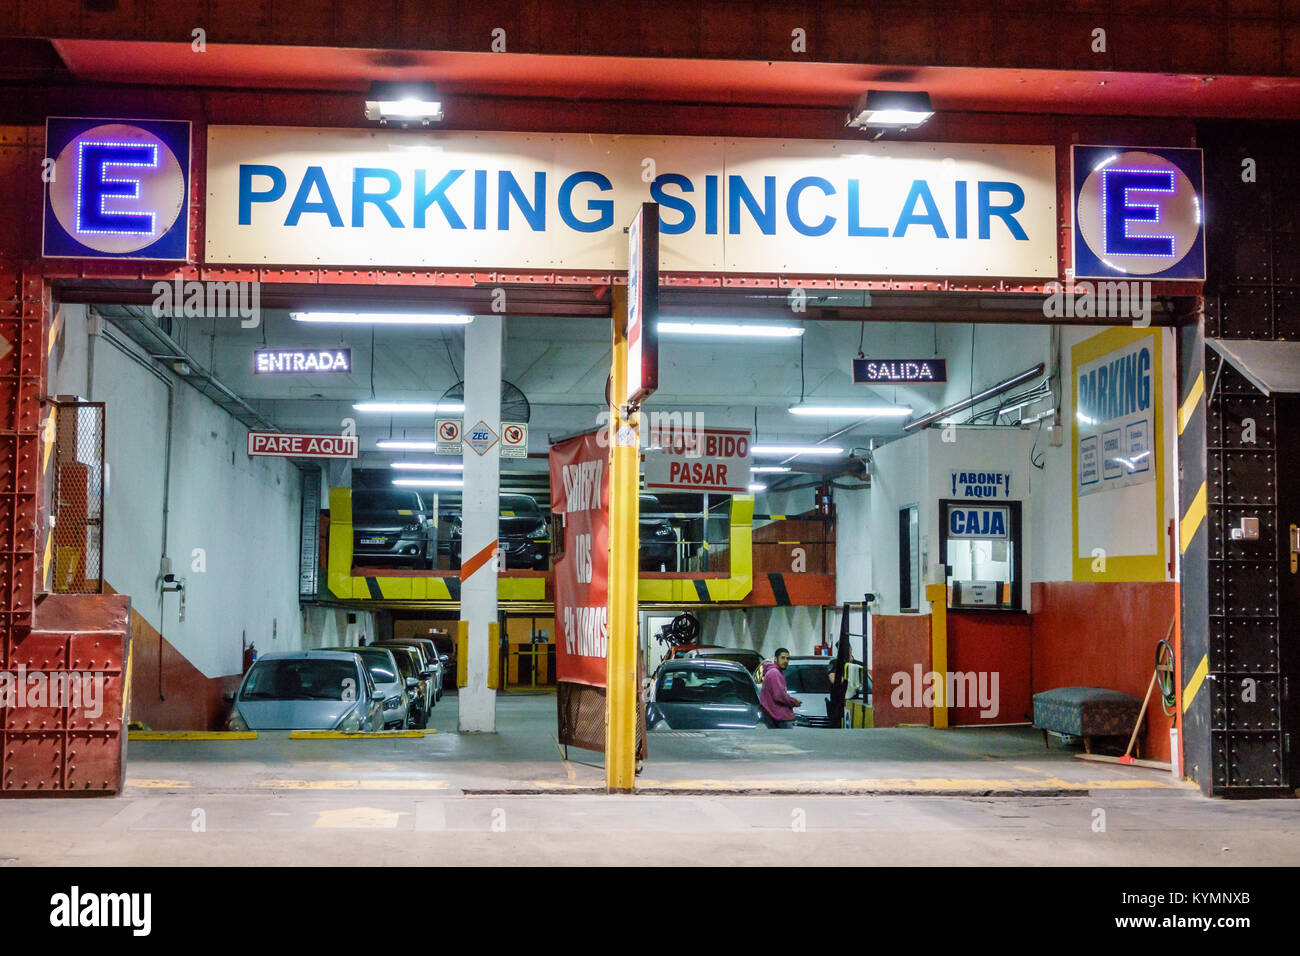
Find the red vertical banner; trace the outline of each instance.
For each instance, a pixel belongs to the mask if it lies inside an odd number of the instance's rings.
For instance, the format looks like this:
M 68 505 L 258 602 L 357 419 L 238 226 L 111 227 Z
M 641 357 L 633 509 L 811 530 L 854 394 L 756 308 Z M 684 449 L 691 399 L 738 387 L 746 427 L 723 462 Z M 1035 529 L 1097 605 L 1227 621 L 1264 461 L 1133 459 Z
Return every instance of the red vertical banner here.
M 607 611 L 609 535 L 609 473 L 604 429 L 555 444 L 550 449 L 551 510 L 563 521 L 563 553 L 554 562 L 554 591 L 556 620 L 557 680 L 602 688 L 606 685 Z

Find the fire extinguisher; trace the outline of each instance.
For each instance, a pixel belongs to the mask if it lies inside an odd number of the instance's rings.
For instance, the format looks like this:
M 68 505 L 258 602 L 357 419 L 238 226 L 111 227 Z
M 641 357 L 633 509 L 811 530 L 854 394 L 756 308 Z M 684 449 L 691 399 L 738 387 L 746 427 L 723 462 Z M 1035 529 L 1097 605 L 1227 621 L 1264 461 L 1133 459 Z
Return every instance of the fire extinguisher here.
M 243 672 L 246 673 L 250 670 L 257 658 L 257 651 L 254 643 L 244 647 L 243 654 Z

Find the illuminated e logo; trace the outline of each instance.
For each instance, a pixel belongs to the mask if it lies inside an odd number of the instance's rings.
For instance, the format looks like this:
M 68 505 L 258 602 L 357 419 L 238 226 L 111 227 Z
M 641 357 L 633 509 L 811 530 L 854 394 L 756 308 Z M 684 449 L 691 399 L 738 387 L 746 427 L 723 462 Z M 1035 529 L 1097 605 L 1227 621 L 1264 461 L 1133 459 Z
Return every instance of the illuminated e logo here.
M 43 254 L 48 257 L 133 257 L 185 261 L 188 257 L 188 196 L 190 128 L 187 122 L 159 121 L 132 123 L 51 117 L 47 122 L 47 145 L 53 159 L 55 174 L 47 185 L 45 212 Z
M 141 180 L 137 175 L 110 175 L 110 168 L 131 167 L 138 169 L 156 169 L 158 165 L 158 144 L 82 141 L 77 144 L 76 229 L 77 234 L 127 234 L 149 236 L 155 234 L 155 212 L 131 212 L 108 209 L 111 198 L 122 197 L 139 200 Z
M 1074 278 L 1105 278 L 1125 276 L 1144 276 L 1156 279 L 1204 279 L 1205 268 L 1201 195 L 1203 180 L 1200 150 L 1180 148 L 1141 150 L 1091 146 L 1074 146 L 1072 180 L 1074 208 Z

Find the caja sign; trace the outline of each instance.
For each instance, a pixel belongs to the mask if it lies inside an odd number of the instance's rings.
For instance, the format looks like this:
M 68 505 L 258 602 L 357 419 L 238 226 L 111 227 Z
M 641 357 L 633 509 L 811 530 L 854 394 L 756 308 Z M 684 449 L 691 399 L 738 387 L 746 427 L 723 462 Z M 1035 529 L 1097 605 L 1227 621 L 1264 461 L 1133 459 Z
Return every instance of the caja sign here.
M 1074 146 L 1072 152 L 1074 278 L 1138 277 L 1151 280 L 1179 280 L 1202 281 L 1205 277 L 1205 242 L 1203 216 L 1203 179 L 1202 150 L 1191 148 L 1145 148 Z
M 190 156 L 190 123 L 182 121 L 129 120 L 49 117 L 46 126 L 47 159 L 52 160 L 46 172 L 42 255 L 54 258 L 110 258 L 185 261 L 188 255 Z

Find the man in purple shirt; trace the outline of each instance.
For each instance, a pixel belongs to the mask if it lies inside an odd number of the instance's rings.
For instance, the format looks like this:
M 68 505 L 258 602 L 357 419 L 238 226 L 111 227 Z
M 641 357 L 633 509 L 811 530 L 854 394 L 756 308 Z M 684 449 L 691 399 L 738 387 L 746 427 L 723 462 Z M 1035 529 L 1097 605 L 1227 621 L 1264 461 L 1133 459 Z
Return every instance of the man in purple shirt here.
M 801 705 L 801 701 L 788 693 L 784 674 L 789 662 L 789 650 L 783 647 L 776 650 L 774 661 L 765 661 L 760 701 L 773 726 L 777 728 L 788 728 L 794 725 L 794 716 L 793 708 Z

